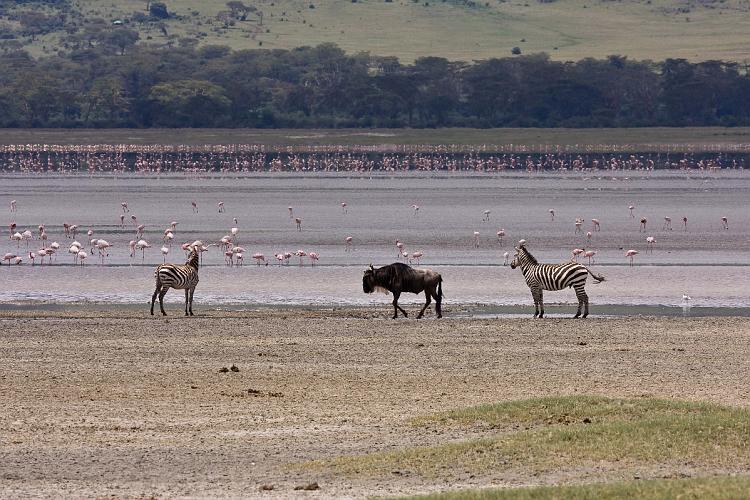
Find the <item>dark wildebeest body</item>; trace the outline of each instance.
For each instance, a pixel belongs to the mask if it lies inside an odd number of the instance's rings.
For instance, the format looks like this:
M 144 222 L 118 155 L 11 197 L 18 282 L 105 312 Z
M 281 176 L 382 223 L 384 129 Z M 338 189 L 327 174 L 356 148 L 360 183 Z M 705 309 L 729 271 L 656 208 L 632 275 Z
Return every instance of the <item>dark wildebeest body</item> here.
M 394 263 L 377 269 L 372 267 L 364 272 L 363 283 L 363 292 L 372 293 L 378 289 L 384 290 L 393 293 L 394 297 L 393 303 L 394 309 L 393 319 L 397 318 L 399 309 L 406 318 L 407 312 L 397 304 L 400 294 L 404 292 L 418 294 L 424 291 L 427 300 L 416 319 L 423 317 L 425 311 L 429 306 L 433 297 L 436 303 L 435 309 L 438 318 L 442 317 L 441 303 L 442 299 L 442 278 L 440 274 L 427 269 L 415 269 L 403 263 Z

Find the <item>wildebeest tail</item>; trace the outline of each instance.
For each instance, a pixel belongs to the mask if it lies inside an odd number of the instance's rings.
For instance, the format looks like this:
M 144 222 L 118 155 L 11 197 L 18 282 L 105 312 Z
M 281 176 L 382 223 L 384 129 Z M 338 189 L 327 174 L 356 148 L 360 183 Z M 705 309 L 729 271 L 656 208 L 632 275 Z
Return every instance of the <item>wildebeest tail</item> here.
M 442 299 L 443 298 L 442 285 L 442 279 L 441 275 L 438 279 L 438 291 L 437 289 L 438 294 L 438 298 Z
M 590 269 L 586 268 L 589 274 L 590 274 L 593 279 L 595 284 L 602 283 L 600 282 L 606 281 L 605 277 L 602 275 L 598 275 L 591 271 Z

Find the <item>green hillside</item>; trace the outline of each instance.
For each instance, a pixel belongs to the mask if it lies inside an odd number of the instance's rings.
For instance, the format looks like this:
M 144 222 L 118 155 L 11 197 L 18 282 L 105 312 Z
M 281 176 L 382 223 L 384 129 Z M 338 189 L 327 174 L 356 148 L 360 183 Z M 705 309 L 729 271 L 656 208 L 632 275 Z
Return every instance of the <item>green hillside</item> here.
M 258 0 L 244 3 L 252 9 L 243 15 L 232 15 L 223 0 L 168 0 L 164 2 L 171 16 L 163 21 L 148 15 L 147 2 L 142 0 L 7 0 L 0 3 L 0 48 L 24 46 L 35 55 L 70 49 L 91 31 L 114 30 L 113 21 L 122 21 L 123 26 L 140 33 L 139 43 L 170 44 L 221 44 L 235 48 L 289 48 L 332 41 L 348 52 L 368 51 L 374 55 L 396 56 L 406 63 L 422 56 L 432 55 L 467 61 L 510 55 L 512 47 L 519 47 L 522 53 L 547 52 L 553 59 L 569 60 L 618 54 L 637 59 L 685 58 L 693 61 L 716 59 L 744 62 L 750 61 L 750 45 L 747 41 L 747 28 L 750 24 L 750 0 L 645 0 L 641 1 L 563 0 L 495 0 L 479 1 L 453 0 L 306 0 Z M 35 35 L 20 20 L 22 14 L 30 11 L 43 12 L 51 21 Z

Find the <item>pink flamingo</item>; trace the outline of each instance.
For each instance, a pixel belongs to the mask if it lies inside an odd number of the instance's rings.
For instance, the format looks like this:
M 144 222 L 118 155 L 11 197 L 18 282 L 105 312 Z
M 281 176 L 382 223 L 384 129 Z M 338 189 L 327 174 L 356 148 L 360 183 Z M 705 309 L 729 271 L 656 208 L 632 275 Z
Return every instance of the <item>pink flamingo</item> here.
M 170 224 L 172 231 L 176 231 L 176 226 L 180 223 L 176 221 L 172 221 Z M 235 220 L 236 222 L 236 219 Z
M 233 227 L 230 229 L 231 237 L 230 241 L 234 241 L 235 240 L 237 236 L 239 231 L 238 227 Z
M 191 201 L 191 205 L 192 207 L 193 213 L 197 213 L 198 211 L 197 203 L 195 201 Z
M 593 231 L 596 232 L 600 231 L 600 221 L 597 219 L 591 219 L 593 226 Z
M 21 257 L 15 257 L 14 262 L 16 265 L 20 265 L 22 262 L 23 261 Z
M 161 252 L 163 256 L 163 263 L 166 263 L 166 257 L 169 252 L 169 248 L 166 246 L 162 246 L 160 249 Z
M 549 209 L 548 211 L 551 217 L 551 221 L 554 221 L 555 215 L 555 210 L 553 209 Z
M 105 240 L 101 239 L 96 241 L 96 246 L 103 266 L 105 257 L 109 255 L 107 250 L 113 245 Z
M 256 260 L 258 266 L 260 266 L 261 262 L 265 262 L 265 259 L 264 254 L 260 253 L 256 253 L 254 254 L 253 254 L 252 258 Z
M 121 205 L 123 213 L 129 212 L 130 211 L 128 207 L 128 203 L 126 202 L 121 202 Z
M 503 255 L 504 257 L 504 261 L 503 266 L 507 266 L 508 264 L 509 256 L 509 252 L 505 251 Z
M 728 218 L 724 216 L 725 217 L 721 217 L 721 220 L 723 229 L 727 230 L 729 229 L 728 222 Z
M 631 249 L 625 253 L 626 258 L 627 257 L 629 257 L 631 267 L 633 266 L 634 256 L 638 254 L 639 253 L 637 250 Z
M 88 255 L 86 252 L 81 250 L 81 251 L 78 252 L 77 257 L 79 261 L 81 266 L 85 265 L 84 264 L 84 262 Z
M 290 219 L 293 218 L 294 218 L 293 211 L 293 207 L 291 206 L 289 206 L 287 207 Z
M 584 220 L 580 218 L 576 218 L 575 223 L 575 232 L 574 234 L 582 233 L 582 225 L 584 221 Z
M 282 255 L 284 256 L 285 263 L 288 264 L 293 255 L 291 252 L 286 252 Z
M 40 265 L 43 265 L 44 262 L 44 258 L 47 257 L 47 252 L 45 249 L 41 249 L 37 251 L 36 254 L 40 259 Z
M 71 244 L 68 251 L 74 258 L 74 265 L 77 264 L 78 260 L 78 254 L 81 250 L 80 246 L 79 245 Z
M 663 230 L 672 230 L 672 221 L 671 217 L 665 216 L 664 219 Z
M 10 201 L 10 213 L 17 212 L 17 202 L 15 199 Z
M 280 266 L 281 265 L 282 265 L 285 259 L 285 255 L 281 253 L 279 253 L 274 255 Z
M 8 253 L 6 253 L 3 258 L 3 260 L 6 260 L 10 266 L 10 261 L 16 259 L 16 254 Z
M 348 236 L 345 238 L 346 248 L 345 246 L 345 251 L 348 252 L 353 250 L 353 238 L 352 236 Z
M 298 230 L 299 231 L 303 230 L 301 228 L 302 222 L 302 218 L 295 218 L 295 219 L 296 226 Z
M 231 250 L 227 250 L 224 252 L 225 258 L 225 263 L 229 266 L 233 266 L 234 264 L 234 252 Z
M 122 214 L 118 217 L 120 217 L 120 224 L 121 228 L 124 228 L 124 224 L 125 216 L 126 215 Z
M 640 225 L 639 232 L 646 232 L 646 228 L 647 220 L 646 218 L 641 218 L 640 221 Z
M 319 259 L 320 258 L 318 253 L 314 252 L 310 252 L 309 255 L 308 255 L 311 261 L 311 265 L 314 267 L 316 263 Z
M 145 259 L 145 250 L 146 248 L 150 248 L 151 246 L 146 240 L 140 239 L 135 245 L 135 249 L 137 250 L 141 250 L 142 252 L 142 263 Z
M 64 235 L 69 238 L 70 236 L 70 224 L 66 223 L 63 223 Z
M 685 216 L 683 216 L 682 219 L 684 230 L 685 231 L 687 231 L 687 226 L 688 218 Z
M 35 263 L 35 259 L 36 257 L 34 253 L 33 252 L 29 252 L 29 258 L 32 265 L 32 267 Z
M 592 237 L 592 232 L 590 231 L 589 230 L 586 234 L 587 240 L 590 241 L 591 241 Z
M 424 255 L 423 252 L 419 251 L 412 253 L 412 256 L 411 254 L 412 259 L 416 261 L 417 266 L 419 266 L 421 257 Z
M 12 240 L 17 242 L 17 248 L 20 247 L 20 243 L 23 239 L 23 235 L 20 233 L 19 232 L 15 232 L 11 237 L 11 241 Z
M 308 255 L 306 253 L 305 251 L 300 249 L 300 250 L 297 251 L 296 254 L 299 258 L 299 265 L 301 266 L 303 265 L 303 261 L 302 258 Z
M 413 204 L 411 208 L 413 209 L 413 215 L 416 216 L 417 216 L 420 208 L 419 205 Z
M 572 252 L 573 260 L 577 262 L 578 260 L 578 256 L 584 253 L 585 251 L 584 249 L 576 248 L 572 250 Z
M 474 234 L 474 246 L 475 248 L 479 248 L 480 244 L 480 234 L 478 231 L 474 231 L 473 236 Z
M 633 212 L 633 211 L 635 207 L 632 205 L 631 205 L 627 208 L 629 208 L 630 216 L 632 218 L 636 217 L 635 216 Z
M 348 209 L 347 206 L 348 206 L 346 202 L 341 202 L 342 212 L 343 213 L 345 214 L 348 213 Z
M 235 253 L 236 265 L 238 266 L 242 266 L 244 262 L 244 254 L 242 253 L 237 253 L 236 255 Z
M 136 231 L 136 238 L 140 239 L 143 237 L 145 228 L 145 225 L 141 224 L 137 226 Z
M 591 250 L 589 250 L 583 253 L 584 257 L 588 258 L 588 262 L 590 266 L 591 265 L 593 261 L 593 258 L 596 254 L 596 252 Z
M 402 253 L 403 255 L 404 248 L 404 244 L 398 240 L 396 240 L 395 244 L 397 247 L 398 256 L 401 257 Z
M 12 237 L 15 231 L 16 231 L 17 225 L 15 222 L 11 222 L 8 227 L 9 227 L 9 236 L 11 240 L 12 238 Z
M 55 256 L 55 262 L 56 260 L 56 252 L 59 250 L 60 246 L 56 241 L 53 241 L 50 246 L 50 248 Z
M 651 236 L 650 236 L 646 238 L 647 246 L 648 244 L 648 249 L 652 254 L 653 252 L 653 248 L 656 242 L 656 241 L 655 237 Z
M 73 239 L 75 239 L 78 231 L 78 225 L 74 224 L 69 227 L 70 233 Z
M 503 238 L 506 234 L 504 229 L 500 229 L 497 233 L 498 241 L 501 245 L 503 241 Z
M 481 219 L 485 222 L 489 222 L 490 218 L 491 211 L 489 210 L 485 210 L 483 213 L 483 219 Z
M 221 201 L 217 203 L 218 211 L 218 213 L 224 213 L 225 211 L 224 203 L 225 202 Z

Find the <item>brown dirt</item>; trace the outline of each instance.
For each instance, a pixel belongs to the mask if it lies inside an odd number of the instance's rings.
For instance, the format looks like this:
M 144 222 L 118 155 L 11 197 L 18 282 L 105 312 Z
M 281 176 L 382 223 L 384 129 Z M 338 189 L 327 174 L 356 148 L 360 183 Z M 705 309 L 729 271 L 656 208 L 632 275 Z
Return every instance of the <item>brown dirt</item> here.
M 321 458 L 440 443 L 466 436 L 405 425 L 411 417 L 482 403 L 538 396 L 567 394 L 640 395 L 711 401 L 740 406 L 750 406 L 750 321 L 739 318 L 672 319 L 647 318 L 568 320 L 499 319 L 389 320 L 387 310 L 262 310 L 246 312 L 202 311 L 195 318 L 153 318 L 133 309 L 74 309 L 67 312 L 0 312 L 0 497 L 269 496 L 354 496 L 425 492 L 461 486 L 536 484 L 551 478 L 517 476 L 495 479 L 467 477 L 465 484 L 430 482 L 396 473 L 388 481 L 337 476 L 288 466 Z M 319 490 L 297 491 L 316 482 Z M 239 371 L 218 371 L 235 364 Z

